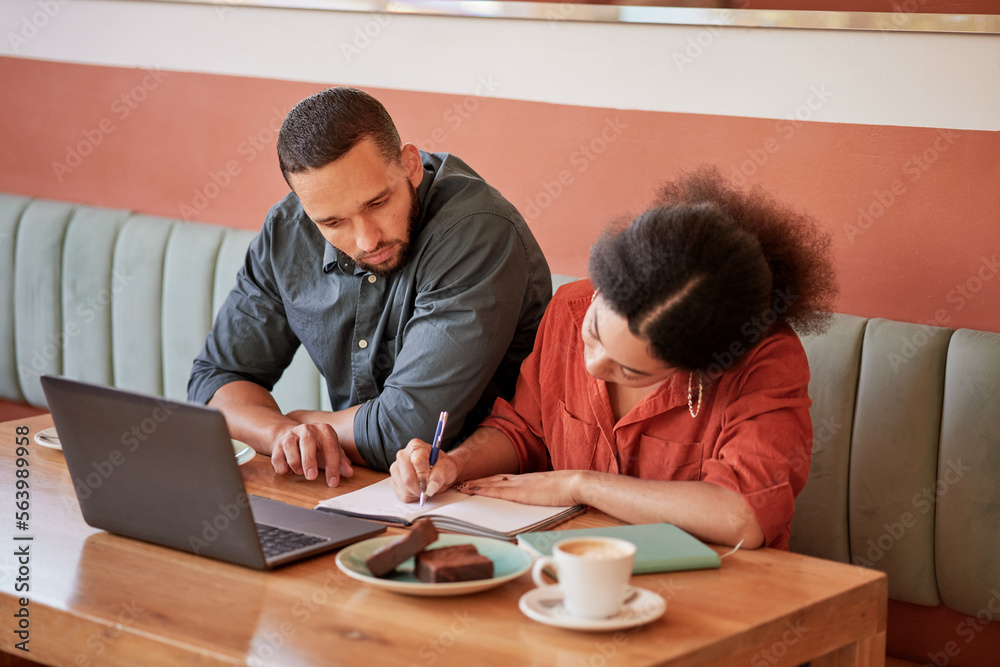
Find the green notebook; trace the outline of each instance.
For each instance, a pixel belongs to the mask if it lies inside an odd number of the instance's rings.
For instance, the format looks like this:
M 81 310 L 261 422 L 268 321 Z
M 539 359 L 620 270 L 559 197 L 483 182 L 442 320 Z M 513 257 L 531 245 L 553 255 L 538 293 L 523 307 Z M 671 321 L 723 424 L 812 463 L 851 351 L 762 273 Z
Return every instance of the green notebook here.
M 633 574 L 699 569 L 719 568 L 721 564 L 720 556 L 704 543 L 676 526 L 666 523 L 652 524 L 615 526 L 595 528 L 547 531 L 517 534 L 518 545 L 538 555 L 550 555 L 552 545 L 561 540 L 575 537 L 598 536 L 622 538 L 637 545 Z

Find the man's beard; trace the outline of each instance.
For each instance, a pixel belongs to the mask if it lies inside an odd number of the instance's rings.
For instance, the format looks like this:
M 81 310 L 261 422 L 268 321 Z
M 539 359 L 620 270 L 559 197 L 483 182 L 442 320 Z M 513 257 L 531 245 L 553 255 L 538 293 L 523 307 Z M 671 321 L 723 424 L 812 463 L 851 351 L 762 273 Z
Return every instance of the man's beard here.
M 355 259 L 355 263 L 364 270 L 378 276 L 385 277 L 390 275 L 405 266 L 412 254 L 412 242 L 420 217 L 420 207 L 416 191 L 411 182 L 409 183 L 410 207 L 408 215 L 406 238 L 381 243 L 373 250 L 364 256 L 374 255 L 393 245 L 398 246 L 398 251 L 394 261 L 377 265 L 371 265 L 359 259 Z

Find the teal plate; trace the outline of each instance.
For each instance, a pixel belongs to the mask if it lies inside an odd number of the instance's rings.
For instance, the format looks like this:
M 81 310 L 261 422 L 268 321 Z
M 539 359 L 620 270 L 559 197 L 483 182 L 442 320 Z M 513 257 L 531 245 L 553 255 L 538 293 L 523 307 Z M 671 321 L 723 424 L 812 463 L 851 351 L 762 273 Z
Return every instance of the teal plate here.
M 336 563 L 341 570 L 350 577 L 393 592 L 421 596 L 443 596 L 469 594 L 493 588 L 522 575 L 529 570 L 532 564 L 532 557 L 514 544 L 491 538 L 450 534 L 442 534 L 429 548 L 466 544 L 473 544 L 481 554 L 492 559 L 494 566 L 493 578 L 459 582 L 427 583 L 419 581 L 413 573 L 414 562 L 412 558 L 405 561 L 391 574 L 386 577 L 374 577 L 365 564 L 366 558 L 379 547 L 399 537 L 398 535 L 375 537 L 342 549 L 336 556 Z

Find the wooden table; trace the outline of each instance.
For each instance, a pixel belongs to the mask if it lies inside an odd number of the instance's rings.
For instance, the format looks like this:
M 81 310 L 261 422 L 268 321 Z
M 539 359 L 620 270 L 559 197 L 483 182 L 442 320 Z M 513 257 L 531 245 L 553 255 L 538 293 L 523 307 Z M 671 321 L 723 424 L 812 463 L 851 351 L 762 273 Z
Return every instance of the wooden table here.
M 645 627 L 618 632 L 584 633 L 549 627 L 530 620 L 518 610 L 518 598 L 533 586 L 528 575 L 484 593 L 446 598 L 409 597 L 380 590 L 345 576 L 329 554 L 271 572 L 263 573 L 107 534 L 84 524 L 61 452 L 30 444 L 30 530 L 15 530 L 15 426 L 27 426 L 31 436 L 52 423 L 46 415 L 0 425 L 0 478 L 4 555 L 0 565 L 0 650 L 49 665 L 84 667 L 95 665 L 471 665 L 589 667 L 612 665 L 747 665 L 754 667 L 797 665 L 812 659 L 812 666 L 884 665 L 887 578 L 875 571 L 774 550 L 741 551 L 723 561 L 722 569 L 637 576 L 633 583 L 660 593 L 668 602 L 666 615 Z M 355 478 L 334 491 L 319 482 L 274 476 L 268 458 L 260 456 L 242 467 L 249 491 L 303 506 L 378 480 L 385 475 L 359 469 Z M 30 534 L 29 655 L 15 649 L 20 596 L 13 592 L 20 565 L 11 554 Z M 562 527 L 583 527 L 618 523 L 605 515 L 590 510 Z

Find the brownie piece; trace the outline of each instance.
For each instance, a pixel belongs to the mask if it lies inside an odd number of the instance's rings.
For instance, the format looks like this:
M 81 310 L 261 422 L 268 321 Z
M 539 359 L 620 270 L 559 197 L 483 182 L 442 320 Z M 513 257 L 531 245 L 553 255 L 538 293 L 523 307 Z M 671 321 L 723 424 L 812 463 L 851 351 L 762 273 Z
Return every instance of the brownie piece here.
M 421 551 L 416 557 L 415 574 L 419 580 L 430 583 L 455 582 L 491 578 L 493 574 L 493 563 L 491 559 L 480 554 L 474 545 L 464 544 Z
M 422 519 L 415 523 L 407 534 L 380 547 L 370 554 L 366 559 L 366 565 L 373 576 L 382 577 L 387 575 L 403 562 L 416 554 L 435 541 L 438 537 L 438 532 L 430 520 Z

